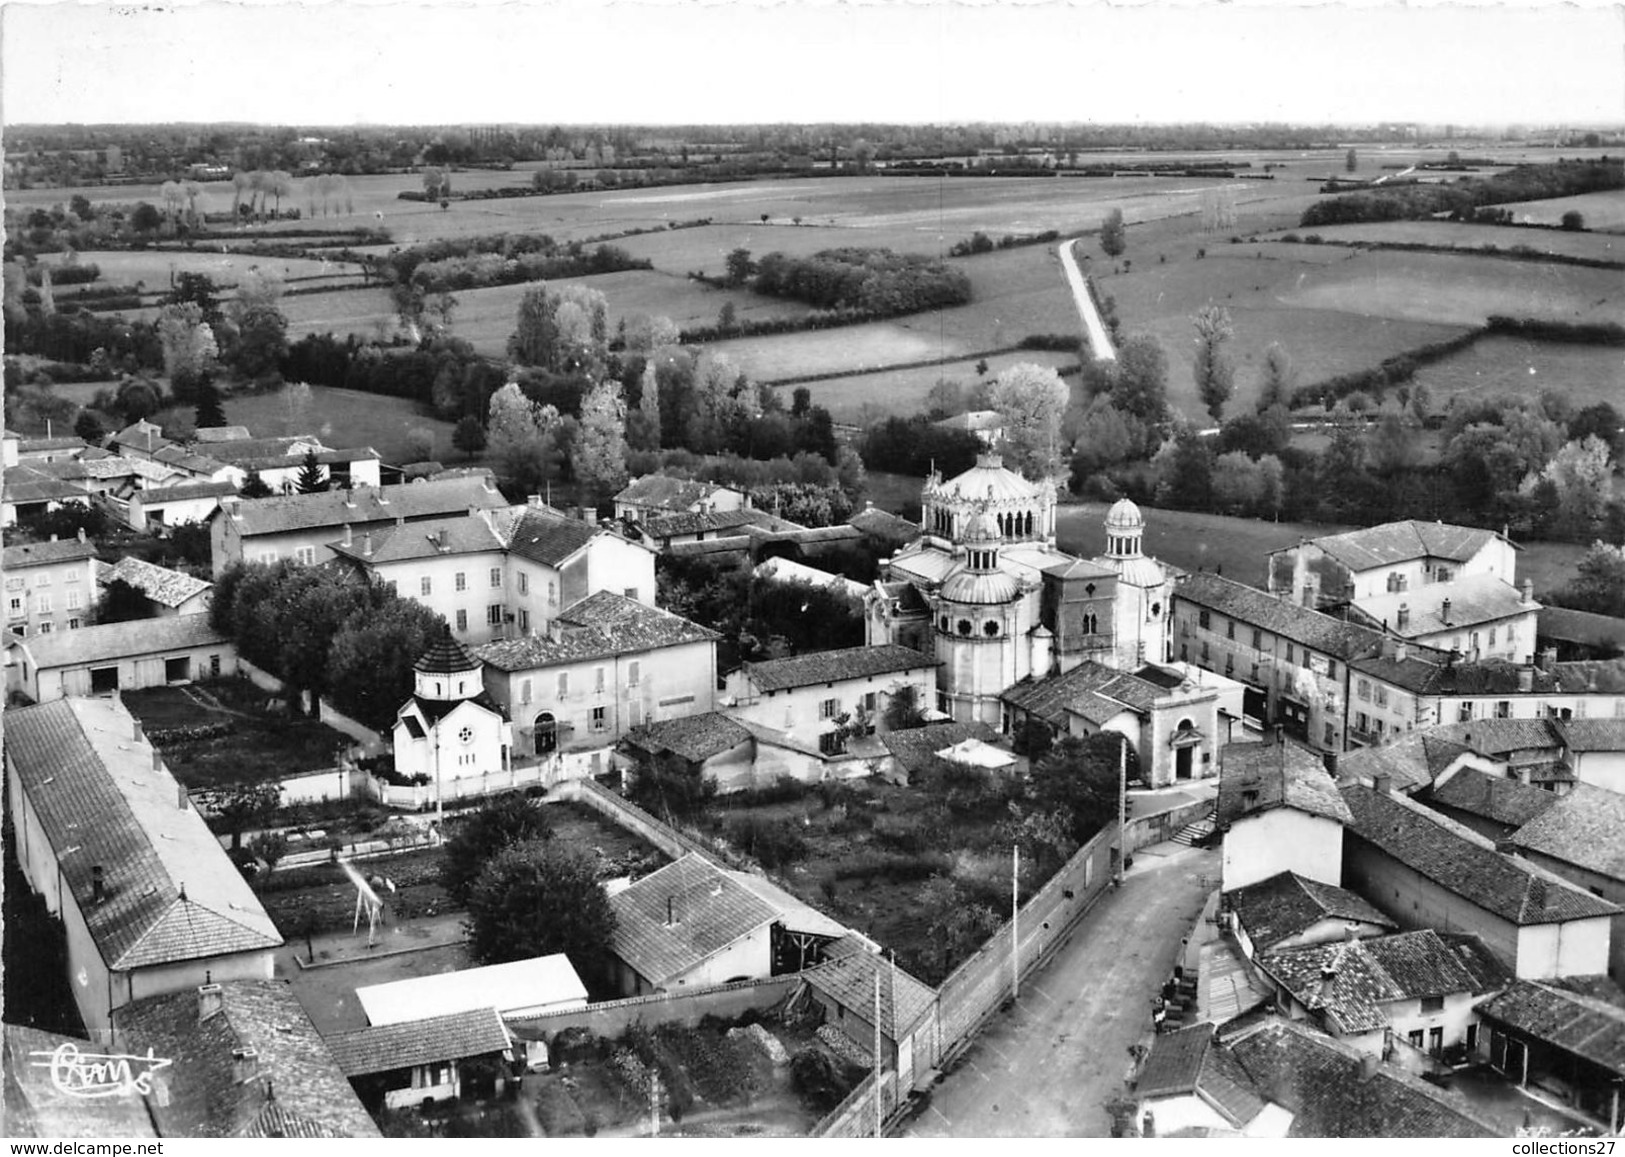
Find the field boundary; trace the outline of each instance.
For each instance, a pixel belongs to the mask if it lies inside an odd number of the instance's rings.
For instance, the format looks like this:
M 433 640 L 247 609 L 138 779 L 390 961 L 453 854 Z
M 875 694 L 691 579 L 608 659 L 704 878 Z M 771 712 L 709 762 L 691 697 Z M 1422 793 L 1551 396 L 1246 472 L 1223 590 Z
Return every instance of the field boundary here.
M 1492 244 L 1475 247 L 1434 245 L 1421 242 L 1375 241 L 1357 239 L 1327 238 L 1312 242 L 1294 232 L 1272 239 L 1273 243 L 1331 247 L 1373 251 L 1417 252 L 1453 256 L 1469 256 L 1532 263 L 1564 265 L 1604 269 L 1625 270 L 1625 261 L 1545 252 L 1526 246 L 1500 247 Z

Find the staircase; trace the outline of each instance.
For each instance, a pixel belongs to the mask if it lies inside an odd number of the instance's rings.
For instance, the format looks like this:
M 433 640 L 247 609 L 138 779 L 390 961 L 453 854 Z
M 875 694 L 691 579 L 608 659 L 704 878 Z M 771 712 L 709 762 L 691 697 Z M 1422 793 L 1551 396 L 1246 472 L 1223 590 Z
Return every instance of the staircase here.
M 1187 824 L 1171 837 L 1172 842 L 1185 846 L 1196 846 L 1210 837 L 1216 829 L 1217 800 L 1215 800 L 1213 807 L 1204 815 Z

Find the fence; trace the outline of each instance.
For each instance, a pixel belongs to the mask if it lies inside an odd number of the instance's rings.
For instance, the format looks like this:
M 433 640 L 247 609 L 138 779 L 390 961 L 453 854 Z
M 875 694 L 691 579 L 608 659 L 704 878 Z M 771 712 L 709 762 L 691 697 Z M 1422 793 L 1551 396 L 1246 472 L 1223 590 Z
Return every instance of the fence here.
M 281 804 L 352 798 L 370 777 L 358 769 L 342 765 L 337 767 L 324 769 L 287 777 L 279 781 L 282 791 Z
M 558 784 L 551 793 L 551 798 L 580 802 L 603 814 L 620 826 L 636 833 L 675 860 L 691 852 L 715 859 L 716 853 L 590 779 L 570 779 Z
M 441 785 L 439 799 L 445 803 L 472 797 L 481 797 L 538 785 L 551 785 L 555 780 L 553 764 L 542 763 L 527 765 L 512 765 L 509 770 L 491 772 L 481 775 L 445 779 Z M 365 794 L 389 807 L 407 810 L 423 810 L 433 807 L 437 798 L 435 785 L 431 783 L 420 785 L 397 785 L 368 775 L 362 785 Z
M 566 1028 L 583 1028 L 602 1038 L 617 1038 L 637 1023 L 662 1024 L 667 1023 L 696 1024 L 705 1017 L 735 1018 L 748 1010 L 765 1010 L 783 1001 L 800 982 L 798 974 L 788 974 L 760 980 L 738 982 L 687 992 L 668 992 L 593 1004 L 583 1008 L 526 1017 L 504 1018 L 513 1035 L 529 1040 L 546 1040 Z
M 876 1077 L 871 1073 L 833 1110 L 815 1126 L 810 1135 L 821 1138 L 856 1138 L 873 1137 L 875 1130 L 875 1111 Z M 880 1115 L 883 1122 L 895 1112 L 898 1106 L 896 1072 L 883 1072 L 880 1079 L 879 1094 L 882 1098 Z

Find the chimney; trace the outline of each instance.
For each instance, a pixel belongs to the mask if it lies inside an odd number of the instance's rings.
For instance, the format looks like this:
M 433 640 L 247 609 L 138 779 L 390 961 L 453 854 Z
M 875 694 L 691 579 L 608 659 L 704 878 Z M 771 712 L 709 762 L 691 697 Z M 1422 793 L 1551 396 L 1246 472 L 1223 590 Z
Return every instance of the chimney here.
M 84 528 L 82 525 L 78 530 L 77 537 L 79 542 L 84 543 L 86 540 L 86 533 Z
M 485 491 L 489 493 L 494 493 L 496 489 L 493 478 L 490 474 L 486 474 L 482 479 L 482 486 Z
M 142 722 L 138 719 L 133 719 L 133 740 L 137 743 L 141 743 L 144 739 L 144 732 Z
M 184 785 L 177 783 L 177 806 L 179 810 L 189 810 L 190 799 L 188 791 Z
M 1440 615 L 1443 625 L 1447 626 L 1451 626 L 1451 599 L 1447 597 L 1441 601 Z
M 223 1009 L 223 993 L 220 985 L 212 983 L 206 983 L 197 989 L 198 999 L 198 1020 L 200 1024 L 206 1022 Z
M 1533 689 L 1533 668 L 1528 666 L 1519 667 L 1518 676 L 1518 683 L 1519 691 L 1523 693 L 1530 693 Z
M 529 507 L 538 508 L 542 506 L 542 496 L 538 494 L 531 494 L 527 496 L 526 502 Z
M 342 546 L 349 547 L 353 546 L 353 536 L 351 523 L 346 522 L 343 528 L 344 533 L 342 542 Z
M 668 895 L 666 927 L 675 927 L 677 923 L 675 912 L 675 904 L 674 897 Z
M 1361 1055 L 1360 1068 L 1360 1081 L 1366 1081 L 1372 1079 L 1379 1073 L 1381 1066 L 1381 1058 L 1374 1054 L 1365 1053 Z
M 560 623 L 556 620 L 550 620 L 547 624 L 547 636 L 550 642 L 557 643 L 561 641 L 562 635 L 562 628 Z
M 249 1083 L 257 1077 L 259 1071 L 257 1050 L 251 1047 L 233 1049 L 232 1057 L 233 1083 L 239 1085 Z
M 377 501 L 380 506 L 389 506 L 389 501 L 387 495 L 387 487 L 379 487 L 377 493 Z
M 1390 774 L 1383 772 L 1373 774 L 1372 786 L 1374 791 L 1383 795 L 1391 795 L 1392 779 Z
M 1524 578 L 1522 585 L 1522 604 L 1527 605 L 1533 601 L 1533 586 L 1532 579 Z
M 1398 662 L 1403 663 L 1408 660 L 1408 644 L 1404 642 L 1398 642 L 1394 649 L 1394 659 Z
M 1396 619 L 1396 630 L 1403 632 L 1408 630 L 1410 614 L 1408 604 L 1403 603 L 1397 608 Z
M 151 754 L 151 766 L 154 771 L 162 770 L 162 761 L 160 753 L 157 748 L 153 748 Z
M 356 505 L 354 498 L 353 490 L 346 489 L 345 494 L 345 500 L 344 504 L 347 509 L 354 509 Z
M 1546 647 L 1539 654 L 1539 664 L 1540 669 L 1549 673 L 1553 671 L 1557 658 L 1557 651 L 1555 647 Z
M 372 538 L 370 532 L 364 532 L 363 538 L 362 553 L 364 557 L 370 558 L 373 552 L 372 547 Z
M 106 897 L 104 874 L 104 869 L 101 864 L 92 865 L 92 895 L 93 903 L 98 904 L 102 903 Z

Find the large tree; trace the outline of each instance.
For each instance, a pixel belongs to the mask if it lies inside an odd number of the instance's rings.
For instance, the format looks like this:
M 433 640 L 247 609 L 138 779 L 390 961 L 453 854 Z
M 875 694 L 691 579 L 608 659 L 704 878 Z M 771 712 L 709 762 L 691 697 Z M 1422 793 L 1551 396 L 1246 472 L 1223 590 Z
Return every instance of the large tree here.
M 270 378 L 276 374 L 280 360 L 287 352 L 287 322 L 279 304 L 283 291 L 283 281 L 273 274 L 255 271 L 247 274 L 239 284 L 236 297 L 227 308 L 227 315 L 237 331 L 228 356 L 229 362 L 239 375 L 246 379 Z
M 1118 818 L 1119 806 L 1120 760 L 1126 759 L 1126 775 L 1130 781 L 1139 777 L 1138 757 L 1121 734 L 1105 732 L 1085 738 L 1064 736 L 1033 767 L 1029 795 L 1036 810 L 1060 812 L 1071 838 L 1081 845 Z
M 1102 224 L 1099 237 L 1101 248 L 1108 257 L 1116 258 L 1126 252 L 1126 230 L 1123 213 L 1120 208 L 1113 208 L 1108 213 Z
M 1193 319 L 1196 332 L 1197 348 L 1193 372 L 1199 396 L 1215 423 L 1221 421 L 1224 407 L 1234 389 L 1234 367 L 1226 346 L 1234 334 L 1229 314 L 1224 307 L 1211 304 L 1202 308 Z
M 228 423 L 223 406 L 222 393 L 206 375 L 196 388 L 197 399 L 196 403 L 195 424 L 200 429 L 225 427 Z
M 459 904 L 466 904 L 473 888 L 489 860 L 508 846 L 525 841 L 545 839 L 552 834 L 552 825 L 541 804 L 518 792 L 509 792 L 490 798 L 456 822 L 453 833 L 443 846 L 440 879 L 448 894 Z
M 1004 455 L 1012 468 L 1034 480 L 1054 479 L 1061 476 L 1064 450 L 1061 434 L 1061 422 L 1069 400 L 1069 390 L 1054 368 L 1028 363 L 1019 363 L 1000 373 L 995 380 L 992 392 L 992 407 L 1002 417 Z
M 715 796 L 718 787 L 714 777 L 708 776 L 676 755 L 665 753 L 642 760 L 636 767 L 627 795 L 629 799 L 652 814 L 668 820 L 689 817 L 704 809 Z
M 478 417 L 469 413 L 460 419 L 452 434 L 452 446 L 464 452 L 467 457 L 471 458 L 487 446 L 487 435 L 484 426 Z
M 627 414 L 619 383 L 611 378 L 593 387 L 582 401 L 580 427 L 574 446 L 572 465 L 574 477 L 594 500 L 599 501 L 616 494 L 627 482 L 625 423 Z
M 1619 546 L 1599 541 L 1593 544 L 1577 566 L 1577 577 L 1558 594 L 1561 604 L 1578 609 L 1615 617 L 1625 617 L 1625 554 Z
M 314 449 L 309 449 L 304 456 L 296 482 L 297 493 L 306 494 L 326 492 L 330 485 L 326 472 L 320 462 Z
M 177 400 L 183 404 L 197 402 L 199 384 L 214 367 L 219 349 L 213 329 L 205 319 L 202 307 L 194 301 L 167 305 L 160 308 L 156 324 L 163 355 L 165 370 L 170 379 L 172 392 Z
M 141 590 L 121 578 L 114 578 L 105 585 L 102 596 L 96 604 L 93 622 L 99 625 L 153 618 L 157 616 L 157 609 Z
M 331 700 L 340 711 L 373 729 L 388 730 L 414 686 L 413 664 L 425 653 L 434 639 L 448 630 L 444 617 L 414 599 L 396 596 L 386 588 L 373 588 L 365 611 L 351 616 L 332 638 L 328 656 L 328 682 Z
M 607 974 L 616 919 L 603 886 L 597 879 L 596 861 L 590 852 L 553 840 L 529 840 L 507 846 L 489 861 L 469 893 L 467 926 L 472 956 L 481 964 L 493 964 L 564 952 L 580 975 L 597 979 Z
M 1258 401 L 1256 407 L 1258 412 L 1262 413 L 1278 405 L 1290 409 L 1292 395 L 1297 386 L 1298 375 L 1289 354 L 1279 343 L 1272 342 L 1266 349 Z
M 1155 338 L 1148 335 L 1136 335 L 1121 345 L 1115 367 L 1110 377 L 1110 395 L 1112 404 L 1123 413 L 1139 419 L 1152 433 L 1161 430 L 1168 421 L 1167 387 L 1168 365 L 1166 354 Z

